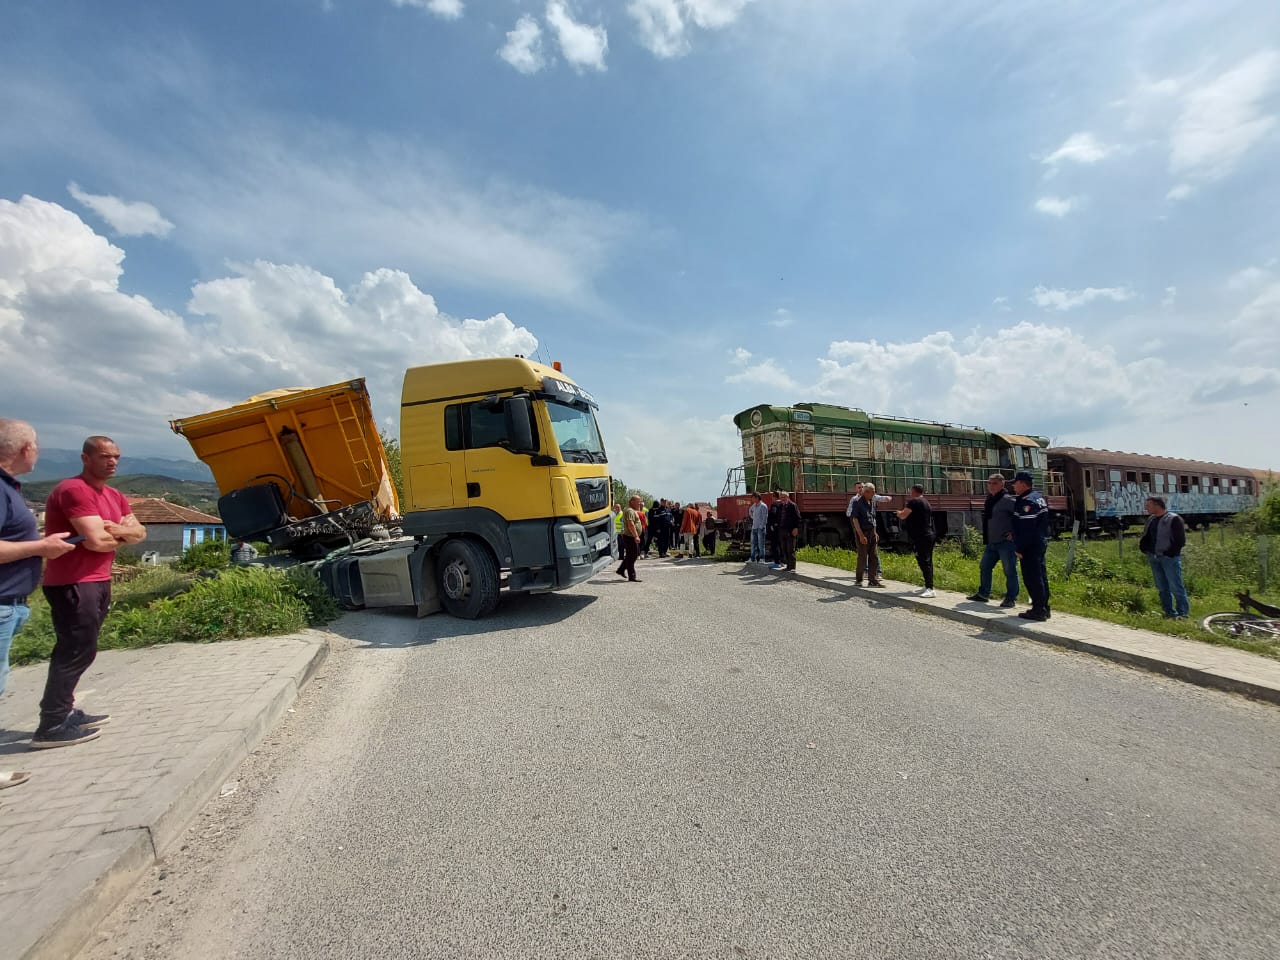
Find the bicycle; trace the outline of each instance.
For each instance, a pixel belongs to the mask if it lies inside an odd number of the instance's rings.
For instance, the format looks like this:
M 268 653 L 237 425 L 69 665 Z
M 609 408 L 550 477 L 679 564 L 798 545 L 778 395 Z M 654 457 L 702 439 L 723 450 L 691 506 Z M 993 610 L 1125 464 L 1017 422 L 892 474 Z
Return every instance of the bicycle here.
M 1216 635 L 1230 638 L 1269 642 L 1280 642 L 1280 608 L 1256 601 L 1247 591 L 1235 595 L 1240 605 L 1239 612 L 1224 612 L 1209 614 L 1201 622 L 1203 629 Z

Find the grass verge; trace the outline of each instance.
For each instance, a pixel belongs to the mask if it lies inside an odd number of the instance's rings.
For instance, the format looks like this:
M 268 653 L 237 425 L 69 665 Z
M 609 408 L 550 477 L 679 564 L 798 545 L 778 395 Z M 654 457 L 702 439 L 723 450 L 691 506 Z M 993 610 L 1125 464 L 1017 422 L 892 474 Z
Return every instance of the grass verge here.
M 203 643 L 289 633 L 331 621 L 341 611 L 313 572 L 299 567 L 286 571 L 258 567 L 232 568 L 209 575 L 182 572 L 166 565 L 147 569 L 127 582 L 114 584 L 112 604 L 100 637 L 99 649 L 124 649 L 176 642 Z M 31 618 L 14 639 L 10 661 L 16 665 L 47 660 L 54 645 L 55 637 L 47 603 L 39 592 L 30 598 Z
M 1185 621 L 1164 620 L 1148 562 L 1136 549 L 1136 538 L 1130 538 L 1122 548 L 1114 541 L 1092 541 L 1079 544 L 1072 577 L 1065 577 L 1066 541 L 1051 542 L 1047 562 L 1054 610 L 1217 645 L 1227 645 L 1280 660 L 1280 645 L 1220 637 L 1202 629 L 1199 622 L 1209 613 L 1239 609 L 1233 593 L 1256 586 L 1257 544 L 1250 536 L 1204 540 L 1193 537 L 1184 552 L 1184 578 L 1190 601 L 1190 618 Z M 944 541 L 934 550 L 935 587 L 970 594 L 978 587 L 978 558 L 964 555 L 958 542 Z M 923 584 L 914 555 L 881 550 L 884 577 L 904 583 Z M 856 567 L 856 554 L 849 550 L 807 546 L 797 551 L 797 559 L 851 571 Z M 993 574 L 993 597 L 1003 596 L 1005 581 L 999 564 Z

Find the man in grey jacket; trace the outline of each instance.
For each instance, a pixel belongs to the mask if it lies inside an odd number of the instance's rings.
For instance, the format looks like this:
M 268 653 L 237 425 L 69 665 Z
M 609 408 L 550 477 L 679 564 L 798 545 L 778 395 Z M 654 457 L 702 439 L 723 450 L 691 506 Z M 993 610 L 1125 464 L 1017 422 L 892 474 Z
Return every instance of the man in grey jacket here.
M 1189 614 L 1189 599 L 1183 582 L 1181 552 L 1186 542 L 1185 525 L 1180 515 L 1168 510 L 1164 497 L 1152 496 L 1145 501 L 1145 509 L 1148 516 L 1139 547 L 1149 560 L 1165 618 L 1186 619 Z
M 984 549 L 980 564 L 980 587 L 968 600 L 986 604 L 991 597 L 993 571 L 997 561 L 1002 565 L 1006 582 L 1005 596 L 1000 605 L 1003 609 L 1015 607 L 1020 588 L 1017 566 L 1017 555 L 1013 540 L 1014 498 L 1007 489 L 1003 475 L 996 472 L 987 479 L 988 492 L 983 511 L 983 529 Z

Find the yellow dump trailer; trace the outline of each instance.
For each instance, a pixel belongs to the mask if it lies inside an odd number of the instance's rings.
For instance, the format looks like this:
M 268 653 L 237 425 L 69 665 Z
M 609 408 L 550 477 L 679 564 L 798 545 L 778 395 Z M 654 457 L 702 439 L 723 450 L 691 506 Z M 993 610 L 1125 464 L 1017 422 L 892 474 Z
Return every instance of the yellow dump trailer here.
M 399 510 L 384 448 L 380 440 L 364 379 L 310 389 L 282 389 L 260 394 L 232 407 L 170 422 L 173 430 L 187 439 L 198 458 L 211 468 L 222 497 L 218 505 L 231 538 L 270 539 L 277 547 L 363 536 L 372 524 L 393 519 Z

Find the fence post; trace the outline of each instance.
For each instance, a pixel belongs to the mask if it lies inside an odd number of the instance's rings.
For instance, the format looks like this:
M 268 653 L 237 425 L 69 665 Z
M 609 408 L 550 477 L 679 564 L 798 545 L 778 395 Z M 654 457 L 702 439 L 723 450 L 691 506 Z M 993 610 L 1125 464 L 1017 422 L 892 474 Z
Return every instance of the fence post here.
M 1117 529 L 1118 559 L 1123 562 L 1124 527 L 1122 523 Z
M 1064 578 L 1069 579 L 1073 569 L 1077 546 L 1079 542 L 1081 524 L 1079 519 L 1075 519 L 1072 525 L 1072 536 L 1067 549 L 1067 553 L 1064 568 Z
M 1205 523 L 1200 526 L 1200 531 L 1201 535 L 1202 545 L 1207 545 L 1207 530 L 1209 524 Z

